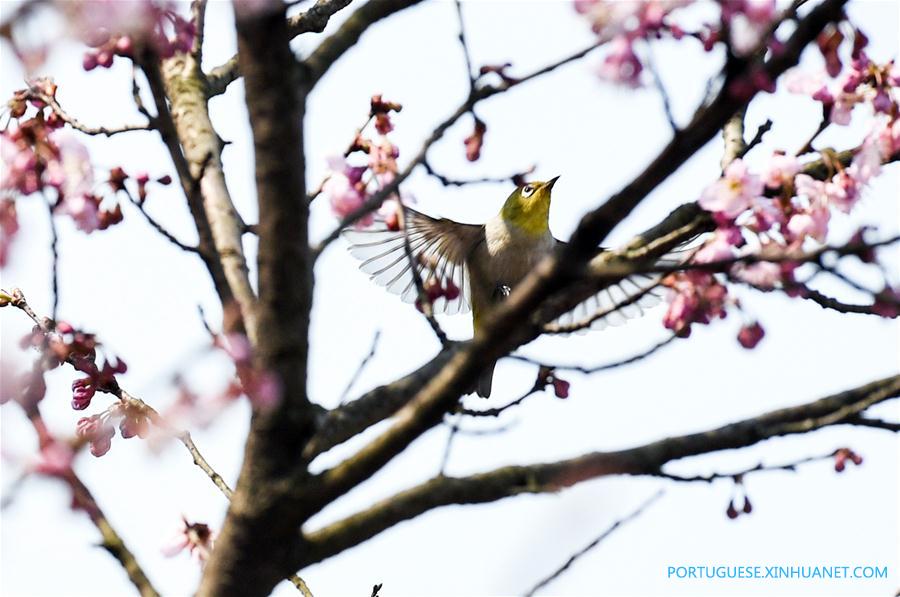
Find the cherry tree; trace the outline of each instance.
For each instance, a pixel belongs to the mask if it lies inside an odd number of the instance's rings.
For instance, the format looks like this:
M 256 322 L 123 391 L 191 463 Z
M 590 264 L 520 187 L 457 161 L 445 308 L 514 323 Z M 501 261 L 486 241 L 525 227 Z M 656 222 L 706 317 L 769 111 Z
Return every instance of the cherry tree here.
M 480 37 L 484 4 L 409 0 L 236 0 L 229 6 L 195 0 L 189 6 L 160 0 L 28 0 L 3 10 L 4 59 L 26 74 L 26 82 L 3 80 L 12 93 L 0 122 L 3 166 L 0 212 L 3 325 L 2 399 L 6 468 L 3 487 L 5 518 L 15 520 L 29 495 L 64 486 L 76 519 L 93 522 L 95 540 L 115 559 L 140 595 L 196 591 L 201 595 L 268 594 L 285 579 L 307 596 L 317 591 L 315 568 L 334 561 L 346 578 L 360 574 L 341 554 L 371 545 L 386 531 L 445 506 L 526 500 L 523 494 L 558 493 L 603 478 L 644 478 L 655 490 L 594 530 L 589 544 L 543 545 L 540 571 L 525 567 L 495 592 L 541 591 L 623 525 L 655 507 L 666 488 L 725 488 L 721 508 L 683 516 L 743 521 L 757 517 L 747 482 L 792 471 L 810 482 L 863 465 L 868 438 L 896 432 L 897 344 L 888 342 L 900 313 L 895 222 L 865 215 L 896 210 L 900 128 L 900 71 L 869 29 L 869 20 L 846 0 L 697 3 L 677 0 L 548 2 L 586 43 L 573 49 L 566 31 L 545 42 L 538 22 L 522 26 L 523 42 L 541 61 L 533 66 Z M 571 233 L 489 312 L 473 337 L 464 315 L 464 281 L 427 260 L 412 239 L 411 210 L 483 223 L 513 189 L 560 174 L 553 207 L 574 197 Z M 395 235 L 409 304 L 379 295 L 339 247 L 346 230 Z M 585 130 L 564 117 L 578 93 L 554 83 L 564 70 L 585 89 L 599 89 L 624 103 L 637 96 L 647 114 L 630 126 L 660 138 L 590 138 L 590 120 L 615 106 L 578 106 Z M 612 446 L 575 413 L 611 386 L 643 412 L 637 439 Z M 200 516 L 170 517 L 175 533 L 169 545 L 134 545 L 128 525 L 188 493 L 223 499 Z M 402 76 L 422 97 L 457 103 L 446 113 L 392 94 L 388 74 L 419 41 L 432 39 L 452 62 Z M 789 320 L 800 312 L 806 326 L 834 330 L 830 346 L 804 346 L 792 367 L 765 369 L 759 351 L 811 331 Z M 145 552 L 195 555 L 198 585 L 161 586 L 165 563 L 145 566 Z M 682 429 L 656 423 L 698 394 L 725 395 L 723 419 L 688 416 Z M 517 537 L 453 509 L 453 522 L 477 551 L 480 538 L 512 550 Z M 821 372 L 816 366 L 844 350 L 870 369 Z M 637 313 L 655 296 L 665 305 L 620 329 L 579 334 Z M 484 401 L 471 393 L 486 366 L 500 361 L 492 397 Z M 388 556 L 362 551 L 379 564 L 433 548 L 408 541 Z M 356 586 L 388 594 L 397 577 L 355 577 Z M 707 70 L 683 71 L 659 49 L 691 56 Z M 896 456 L 875 453 L 876 474 L 896 474 Z M 476 192 L 491 204 L 462 211 L 453 201 Z M 411 571 L 409 577 L 422 593 L 447 590 Z M 656 377 L 661 394 L 650 397 L 638 389 L 644 375 Z M 612 292 L 637 275 L 653 282 L 630 293 Z M 541 420 L 549 411 L 566 431 L 551 437 Z M 416 523 L 429 543 L 441 544 L 427 517 Z M 776 445 L 754 464 L 739 450 Z M 393 25 L 427 10 L 442 11 L 434 20 Z M 93 122 L 70 104 L 82 102 L 88 112 L 124 122 Z M 593 296 L 607 296 L 592 310 L 572 311 Z M 780 449 L 777 438 L 794 435 L 799 449 Z M 796 110 L 812 117 L 813 129 L 790 119 Z M 859 325 L 876 340 L 842 336 Z M 4 529 L 4 549 L 26 539 Z M 104 571 L 79 568 L 87 586 Z M 604 371 L 625 377 L 622 383 L 603 385 Z M 342 80 L 342 66 L 354 59 L 358 68 Z M 321 140 L 326 117 L 340 124 Z M 717 352 L 713 338 L 741 352 Z M 448 587 L 486 592 L 462 580 Z M 814 438 L 834 427 L 826 448 Z M 494 456 L 484 442 L 511 448 Z M 234 467 L 216 463 L 230 449 Z M 137 480 L 112 489 L 124 473 Z M 533 435 L 515 435 L 517 420 Z M 683 362 L 662 360 L 681 350 Z

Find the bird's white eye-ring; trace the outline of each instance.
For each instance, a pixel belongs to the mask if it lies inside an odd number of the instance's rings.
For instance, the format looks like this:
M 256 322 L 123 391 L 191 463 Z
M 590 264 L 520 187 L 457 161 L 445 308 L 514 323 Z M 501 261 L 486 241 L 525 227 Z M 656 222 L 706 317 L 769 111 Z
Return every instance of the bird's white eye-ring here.
M 532 195 L 535 189 L 532 185 L 529 184 L 524 187 L 523 188 L 521 194 L 523 198 L 527 198 Z

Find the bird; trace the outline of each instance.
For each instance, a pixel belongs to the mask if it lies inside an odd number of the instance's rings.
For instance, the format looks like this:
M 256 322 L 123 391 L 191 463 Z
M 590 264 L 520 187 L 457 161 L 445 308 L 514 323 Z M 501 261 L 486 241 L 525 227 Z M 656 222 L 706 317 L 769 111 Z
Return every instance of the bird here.
M 379 218 L 370 227 L 345 229 L 341 234 L 349 244 L 349 253 L 362 262 L 359 267 L 375 282 L 409 302 L 419 300 L 419 291 L 413 272 L 413 266 L 432 303 L 433 312 L 452 314 L 471 312 L 475 333 L 488 315 L 540 261 L 564 243 L 551 234 L 549 223 L 552 189 L 560 176 L 544 181 L 527 182 L 516 186 L 497 214 L 482 225 L 460 223 L 446 218 L 435 218 L 403 205 L 398 219 Z M 658 283 L 660 276 L 636 274 L 602 290 L 559 318 L 556 323 L 570 326 L 574 322 L 583 322 L 583 328 L 601 329 L 608 324 L 618 325 L 660 302 Z M 477 381 L 475 392 L 484 399 L 491 396 L 495 362 L 487 365 Z

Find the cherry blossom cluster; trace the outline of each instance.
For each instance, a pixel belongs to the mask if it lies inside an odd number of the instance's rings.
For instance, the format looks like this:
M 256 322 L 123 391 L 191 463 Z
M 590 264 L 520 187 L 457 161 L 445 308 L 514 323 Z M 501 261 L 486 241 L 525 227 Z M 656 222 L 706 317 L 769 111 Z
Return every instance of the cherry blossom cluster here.
M 114 2 L 99 0 L 78 0 L 58 3 L 68 15 L 76 35 L 92 49 L 84 54 L 82 65 L 87 72 L 97 67 L 109 68 L 112 64 L 115 56 L 132 57 L 142 48 L 149 48 L 161 58 L 168 58 L 179 52 L 190 52 L 196 36 L 195 25 L 175 12 L 171 2 L 150 0 L 118 0 Z
M 117 422 L 120 434 L 123 439 L 127 439 L 137 436 L 143 438 L 147 437 L 150 427 L 149 420 L 142 409 L 125 401 L 121 401 L 113 404 L 103 412 L 79 419 L 76 428 L 76 435 L 89 443 L 91 454 L 96 457 L 104 456 L 110 449 Z
M 814 178 L 797 156 L 778 151 L 773 152 L 762 169 L 755 172 L 741 159 L 734 160 L 725 169 L 722 176 L 705 189 L 699 199 L 700 206 L 712 213 L 717 225 L 715 233 L 693 257 L 695 263 L 734 262 L 727 270 L 730 278 L 764 290 L 781 289 L 792 296 L 803 296 L 808 290 L 794 277 L 798 264 L 783 257 L 803 253 L 805 247 L 819 247 L 826 242 L 833 213 L 851 213 L 868 183 L 881 172 L 882 164 L 900 158 L 900 112 L 897 86 L 900 74 L 893 62 L 879 65 L 869 60 L 864 51 L 867 41 L 862 33 L 854 29 L 850 63 L 843 66 L 837 51 L 844 37 L 837 26 L 821 34 L 819 44 L 829 76 L 835 78 L 836 90 L 832 91 L 822 83 L 824 76 L 810 77 L 789 72 L 786 85 L 793 91 L 805 93 L 823 105 L 824 124 L 848 125 L 853 106 L 867 106 L 872 114 L 872 127 L 846 167 L 832 152 L 822 152 L 821 158 L 830 173 L 822 180 Z M 726 305 L 740 305 L 728 297 L 727 288 L 711 273 L 685 272 L 671 275 L 664 281 L 672 290 L 664 325 L 686 336 L 692 323 L 706 323 L 715 317 L 724 317 Z M 900 291 L 887 287 L 876 294 L 872 312 L 887 317 L 896 317 L 900 312 L 897 299 Z M 743 327 L 738 337 L 741 344 L 748 348 L 756 345 L 765 333 L 757 322 Z M 758 255 L 760 260 L 746 265 L 737 260 L 748 255 Z M 851 242 L 863 243 L 864 230 L 860 230 Z M 874 262 L 874 254 L 859 254 L 864 261 Z
M 900 80 L 900 70 L 893 60 L 882 64 L 874 63 L 863 50 L 854 51 L 854 56 L 848 68 L 830 83 L 824 73 L 811 73 L 793 70 L 786 79 L 786 86 L 789 91 L 810 96 L 822 104 L 823 112 L 831 123 L 839 125 L 846 125 L 850 123 L 852 110 L 858 105 L 869 105 L 876 113 L 885 115 L 889 124 L 886 129 L 894 128 L 893 134 L 885 133 L 888 141 L 893 138 L 893 151 L 897 151 L 898 125 L 897 119 L 900 108 L 897 90 Z
M 18 227 L 15 218 L 15 208 L 8 203 L 11 196 L 51 192 L 54 212 L 70 216 L 78 228 L 87 233 L 104 229 L 121 221 L 122 213 L 118 203 L 107 209 L 101 205 L 103 198 L 96 193 L 93 169 L 87 149 L 67 130 L 62 130 L 64 123 L 57 113 L 27 90 L 19 90 L 8 103 L 11 117 L 18 119 L 17 125 L 0 132 L 0 149 L 5 175 L 0 186 L 0 190 L 3 194 L 2 225 L 4 239 L 1 243 L 4 263 L 9 244 Z M 56 85 L 47 78 L 31 82 L 31 88 L 48 97 L 55 97 Z M 30 105 L 38 111 L 30 118 L 22 119 Z
M 357 134 L 353 142 L 343 156 L 336 156 L 328 159 L 329 172 L 321 190 L 329 199 L 333 213 L 340 218 L 345 218 L 360 209 L 373 194 L 393 181 L 398 172 L 397 159 L 399 155 L 399 148 L 389 140 L 388 135 L 394 128 L 391 115 L 400 111 L 403 107 L 397 103 L 383 100 L 381 94 L 371 97 L 369 121 Z M 401 223 L 397 199 L 384 203 L 378 214 L 378 219 L 384 221 L 390 230 L 399 230 Z M 369 227 L 376 221 L 376 215 L 368 214 L 356 223 L 356 227 Z M 367 158 L 365 165 L 354 165 L 347 159 L 355 153 L 365 154 Z M 368 124 L 374 121 L 377 137 L 369 138 L 363 134 Z
M 690 0 L 574 0 L 575 10 L 590 21 L 593 31 L 602 39 L 610 39 L 609 50 L 598 72 L 600 78 L 631 87 L 641 86 L 644 64 L 633 47 L 636 41 L 667 37 L 677 40 L 687 37 L 698 38 L 706 51 L 711 51 L 718 42 L 727 41 L 732 52 L 740 56 L 750 54 L 763 43 L 776 16 L 776 0 L 732 0 L 721 3 L 721 17 L 718 23 L 707 25 L 697 32 L 688 32 L 674 22 L 670 15 L 674 10 L 691 5 Z M 752 84 L 764 88 L 770 87 L 772 82 L 762 79 L 760 70 Z

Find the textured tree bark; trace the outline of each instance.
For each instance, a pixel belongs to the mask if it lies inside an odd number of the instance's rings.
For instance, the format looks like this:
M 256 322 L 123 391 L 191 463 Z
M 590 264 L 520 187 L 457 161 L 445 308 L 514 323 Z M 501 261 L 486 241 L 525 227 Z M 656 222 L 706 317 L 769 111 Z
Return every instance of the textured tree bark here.
M 204 79 L 197 60 L 189 54 L 178 54 L 164 62 L 161 71 L 166 93 L 171 105 L 170 110 L 192 181 L 197 185 L 211 236 L 230 290 L 239 307 L 246 333 L 253 341 L 256 333 L 255 294 L 250 282 L 242 242 L 245 226 L 233 203 L 227 187 L 221 160 L 222 143 L 210 120 Z
M 312 292 L 312 269 L 307 234 L 308 207 L 305 197 L 302 126 L 304 96 L 298 76 L 298 67 L 289 46 L 289 36 L 283 6 L 278 11 L 257 13 L 237 19 L 239 67 L 245 78 L 245 90 L 254 142 L 256 183 L 259 209 L 259 297 L 256 309 L 257 330 L 254 343 L 258 367 L 275 374 L 281 385 L 281 401 L 274 407 L 254 410 L 243 465 L 228 515 L 201 583 L 198 595 L 268 595 L 276 583 L 292 572 L 291 563 L 297 560 L 301 545 L 299 531 L 303 511 L 291 497 L 297 486 L 303 486 L 302 448 L 313 432 L 315 411 L 306 396 L 307 338 Z

